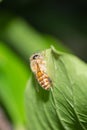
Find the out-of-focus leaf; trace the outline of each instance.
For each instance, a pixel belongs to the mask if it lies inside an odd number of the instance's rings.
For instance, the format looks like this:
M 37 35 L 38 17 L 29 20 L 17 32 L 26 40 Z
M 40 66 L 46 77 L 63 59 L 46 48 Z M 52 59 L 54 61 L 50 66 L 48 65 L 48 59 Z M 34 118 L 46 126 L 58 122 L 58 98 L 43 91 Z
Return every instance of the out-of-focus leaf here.
M 8 112 L 8 113 L 15 124 L 18 125 L 23 124 L 25 120 L 24 103 L 23 101 L 24 97 L 24 91 L 27 79 L 28 79 L 29 74 L 27 66 L 25 65 L 24 64 L 20 59 L 21 58 L 18 58 L 16 54 L 15 54 L 8 48 L 7 47 L 7 46 L 0 42 L 0 97 L 3 103 L 3 104 Z
M 26 58 L 28 58 L 31 54 L 40 50 L 41 50 L 51 47 L 49 46 L 53 44 L 57 49 L 65 51 L 70 51 L 62 45 L 61 44 L 60 42 L 57 42 L 57 40 L 53 39 L 49 37 L 50 38 L 46 38 L 36 31 L 35 30 L 35 29 L 28 24 L 22 19 L 18 18 L 16 18 L 10 19 L 10 17 L 7 23 L 7 27 L 5 23 L 5 27 L 2 29 L 0 37 L 2 40 L 8 43 L 12 46 L 14 46 L 15 49 Z
M 36 81 L 34 76 L 31 77 L 28 84 L 25 95 L 26 110 L 27 116 L 27 121 L 28 129 L 33 130 L 81 130 L 87 130 L 87 65 L 75 56 L 57 51 L 52 47 L 51 49 L 48 49 L 44 51 L 44 59 L 46 60 L 47 68 L 47 73 L 50 77 L 52 81 L 52 88 L 48 91 L 45 90 L 41 88 Z

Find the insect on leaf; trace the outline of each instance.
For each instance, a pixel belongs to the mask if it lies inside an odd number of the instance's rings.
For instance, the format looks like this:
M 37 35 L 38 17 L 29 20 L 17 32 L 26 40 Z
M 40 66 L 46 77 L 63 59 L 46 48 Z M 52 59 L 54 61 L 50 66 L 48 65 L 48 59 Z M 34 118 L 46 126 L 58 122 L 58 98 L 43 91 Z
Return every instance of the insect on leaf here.
M 51 48 L 44 51 L 44 58 L 46 61 L 47 73 L 50 77 L 52 81 L 52 86 L 50 90 L 48 91 L 44 90 L 39 84 L 35 82 L 35 76 L 32 76 L 27 86 L 25 94 L 25 100 L 27 117 L 28 121 L 27 124 L 28 129 L 33 130 L 59 130 L 87 130 L 87 67 L 86 63 L 85 63 L 78 58 L 70 54 L 59 52 L 55 49 L 52 46 Z M 36 88 L 38 85 L 39 90 L 38 92 Z

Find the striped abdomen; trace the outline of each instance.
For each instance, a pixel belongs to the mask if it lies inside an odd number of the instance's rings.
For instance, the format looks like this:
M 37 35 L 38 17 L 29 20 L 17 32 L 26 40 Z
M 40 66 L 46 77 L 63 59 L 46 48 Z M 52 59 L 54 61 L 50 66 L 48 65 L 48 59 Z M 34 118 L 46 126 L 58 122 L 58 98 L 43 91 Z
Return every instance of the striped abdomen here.
M 44 90 L 49 90 L 51 86 L 51 81 L 47 74 L 39 70 L 36 75 L 36 77 L 38 81 L 42 88 L 46 89 Z

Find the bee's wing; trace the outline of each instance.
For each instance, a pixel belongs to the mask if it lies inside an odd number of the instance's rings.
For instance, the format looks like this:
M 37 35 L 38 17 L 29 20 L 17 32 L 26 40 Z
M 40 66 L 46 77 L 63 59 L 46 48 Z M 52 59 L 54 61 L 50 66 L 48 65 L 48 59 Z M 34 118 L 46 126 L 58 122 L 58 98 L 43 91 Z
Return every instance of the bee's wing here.
M 33 73 L 36 74 L 38 70 L 38 63 L 37 62 L 32 60 L 30 63 L 30 66 Z

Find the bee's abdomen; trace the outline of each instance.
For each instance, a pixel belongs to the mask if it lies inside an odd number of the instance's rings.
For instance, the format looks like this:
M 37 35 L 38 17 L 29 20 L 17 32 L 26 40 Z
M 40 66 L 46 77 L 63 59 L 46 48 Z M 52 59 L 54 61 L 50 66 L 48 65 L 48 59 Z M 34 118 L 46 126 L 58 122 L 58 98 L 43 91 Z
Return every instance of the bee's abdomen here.
M 38 81 L 42 88 L 46 89 L 44 90 L 49 90 L 51 85 L 51 81 L 47 74 L 43 72 L 39 71 L 38 72 L 36 76 Z

